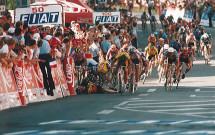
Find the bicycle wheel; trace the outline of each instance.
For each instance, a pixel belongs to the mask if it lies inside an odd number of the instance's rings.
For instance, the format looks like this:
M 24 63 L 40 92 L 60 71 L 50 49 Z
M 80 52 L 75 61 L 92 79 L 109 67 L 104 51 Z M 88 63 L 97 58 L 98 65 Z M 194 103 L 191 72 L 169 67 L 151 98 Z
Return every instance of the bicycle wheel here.
M 177 89 L 182 76 L 182 69 L 180 70 L 179 79 L 177 81 L 176 89 Z
M 166 77 L 165 88 L 167 92 L 169 88 L 169 72 L 168 70 L 166 74 Z
M 130 80 L 130 91 L 133 95 L 134 93 L 134 73 L 131 73 Z
M 123 94 L 123 92 L 122 79 L 120 72 L 118 76 L 118 83 L 119 81 L 118 85 L 119 83 L 119 89 L 122 96 Z

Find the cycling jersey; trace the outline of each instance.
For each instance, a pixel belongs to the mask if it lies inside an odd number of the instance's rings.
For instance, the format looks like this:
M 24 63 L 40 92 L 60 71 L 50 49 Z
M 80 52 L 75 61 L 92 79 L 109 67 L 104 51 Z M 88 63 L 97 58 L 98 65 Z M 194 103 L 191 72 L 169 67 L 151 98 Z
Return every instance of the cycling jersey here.
M 189 62 L 189 58 L 191 58 L 191 53 L 189 52 L 186 54 L 185 54 L 181 52 L 179 55 L 180 62 L 184 62 L 186 64 L 190 63 Z
M 152 42 L 156 44 L 156 38 L 154 37 L 153 39 L 150 35 L 148 38 L 148 43 L 152 43 Z
M 178 41 L 173 41 L 170 46 L 173 47 L 178 53 L 180 51 L 182 47 L 181 43 L 177 43 L 179 44 L 175 43 Z
M 158 49 L 155 47 L 154 46 L 152 47 L 147 46 L 145 49 L 146 53 L 150 56 L 153 55 L 157 55 L 158 53 Z
M 85 54 L 83 52 L 77 53 L 75 51 L 71 54 L 71 58 L 72 56 L 75 62 L 79 62 L 83 60 L 85 58 Z
M 115 58 L 116 62 L 116 65 L 117 63 L 119 67 L 119 65 L 123 65 L 127 66 L 128 61 L 131 59 L 129 55 L 125 52 L 120 52 L 120 54 L 119 52 Z
M 205 44 L 203 45 L 208 45 L 209 44 L 211 39 L 210 39 L 209 35 L 206 39 L 205 41 L 204 37 L 201 37 L 200 41 L 201 41 Z
M 103 61 L 105 62 L 101 62 L 98 67 L 98 71 L 101 72 L 108 72 L 109 68 L 110 70 L 110 65 L 109 61 Z
M 129 55 L 131 56 L 130 57 L 132 61 L 132 63 L 137 64 L 139 64 L 139 59 L 140 57 L 136 52 L 134 56 Z
M 174 53 L 171 53 L 167 51 L 162 54 L 168 59 L 168 63 L 176 62 L 176 61 L 179 57 L 177 51 L 174 51 Z

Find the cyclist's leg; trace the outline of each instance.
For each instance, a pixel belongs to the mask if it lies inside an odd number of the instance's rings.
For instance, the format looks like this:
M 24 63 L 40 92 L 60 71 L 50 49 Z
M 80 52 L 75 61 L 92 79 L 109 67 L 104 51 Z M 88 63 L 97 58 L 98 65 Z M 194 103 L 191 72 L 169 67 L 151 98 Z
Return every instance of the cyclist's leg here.
M 124 83 L 127 84 L 128 80 L 128 70 L 126 68 L 122 70 L 124 70 Z
M 208 53 L 208 58 L 210 58 L 210 45 L 209 44 L 205 47 L 207 47 L 207 53 L 208 51 L 207 55 Z
M 139 66 L 140 68 L 139 64 L 136 64 L 135 67 L 135 80 L 137 84 L 139 80 Z

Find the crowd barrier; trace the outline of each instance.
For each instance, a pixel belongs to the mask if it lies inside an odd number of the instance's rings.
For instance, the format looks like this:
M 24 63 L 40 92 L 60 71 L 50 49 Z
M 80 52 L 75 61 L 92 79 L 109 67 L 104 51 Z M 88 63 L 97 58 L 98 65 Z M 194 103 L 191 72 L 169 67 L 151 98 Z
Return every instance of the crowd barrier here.
M 43 86 L 43 80 L 42 73 L 41 71 L 38 63 L 34 64 L 25 63 L 23 60 L 18 61 L 18 64 L 16 65 L 11 69 L 6 66 L 1 65 L 0 68 L 0 111 L 6 109 L 14 107 L 23 106 L 24 106 L 30 103 L 45 101 L 50 100 L 54 100 L 58 98 L 61 98 L 72 95 L 75 95 L 74 80 L 74 75 L 75 71 L 73 58 L 69 57 L 64 60 L 63 64 L 59 61 L 57 61 L 57 68 L 52 68 L 52 75 L 55 85 L 54 96 L 48 96 Z

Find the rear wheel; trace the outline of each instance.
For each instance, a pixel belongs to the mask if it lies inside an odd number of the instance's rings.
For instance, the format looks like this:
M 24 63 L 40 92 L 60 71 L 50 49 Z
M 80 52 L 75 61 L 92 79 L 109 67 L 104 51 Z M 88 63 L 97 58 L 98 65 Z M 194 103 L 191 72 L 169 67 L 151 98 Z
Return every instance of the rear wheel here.
M 119 85 L 119 89 L 122 96 L 123 94 L 123 92 L 122 79 L 120 72 L 118 78 L 119 84 L 118 82 Z
M 133 95 L 134 93 L 134 73 L 131 73 L 130 80 L 130 91 Z

